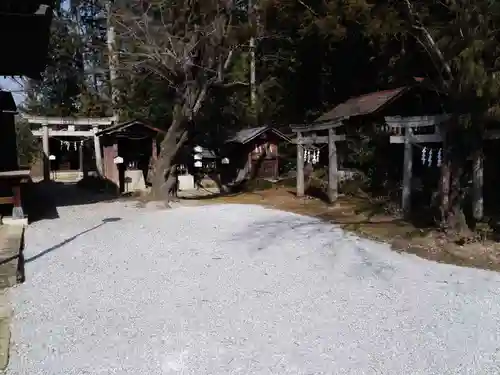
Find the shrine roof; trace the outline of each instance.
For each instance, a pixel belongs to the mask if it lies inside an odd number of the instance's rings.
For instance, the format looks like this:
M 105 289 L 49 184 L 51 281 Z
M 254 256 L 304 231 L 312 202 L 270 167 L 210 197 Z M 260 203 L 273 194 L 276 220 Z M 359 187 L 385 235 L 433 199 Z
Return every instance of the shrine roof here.
M 287 136 L 280 131 L 272 127 L 266 126 L 257 127 L 240 130 L 227 140 L 225 143 L 240 143 L 244 144 L 249 142 L 261 135 L 267 132 L 271 132 L 275 134 L 279 137 L 285 140 L 285 141 L 292 142 L 291 138 Z
M 27 76 L 31 78 L 39 78 L 40 74 L 44 71 L 46 66 L 51 24 L 53 13 L 54 0 L 27 0 L 23 1 L 15 0 L 2 0 L 0 3 L 0 47 L 2 50 L 2 58 L 0 61 L 0 76 Z

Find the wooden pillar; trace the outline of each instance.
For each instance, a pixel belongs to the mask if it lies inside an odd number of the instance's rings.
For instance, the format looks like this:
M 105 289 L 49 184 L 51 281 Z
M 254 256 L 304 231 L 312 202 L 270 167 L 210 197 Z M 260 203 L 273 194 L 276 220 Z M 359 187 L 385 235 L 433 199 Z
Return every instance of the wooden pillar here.
M 13 187 L 13 203 L 12 218 L 15 219 L 22 219 L 24 218 L 24 214 L 22 206 L 20 181 L 16 181 L 16 183 Z
M 413 130 L 408 124 L 405 128 L 404 156 L 403 182 L 402 193 L 402 206 L 403 212 L 405 216 L 409 215 L 411 210 L 411 193 L 412 171 L 413 153 L 412 144 L 412 140 Z
M 328 176 L 328 196 L 330 203 L 334 203 L 338 197 L 338 169 L 337 152 L 335 140 L 335 130 L 332 128 L 328 130 L 328 149 L 329 153 Z
M 448 151 L 448 138 L 447 123 L 440 123 L 436 128 L 436 132 L 440 137 L 442 141 L 442 160 L 440 170 L 439 192 L 440 200 L 439 205 L 440 215 L 440 219 L 443 220 L 447 215 L 449 209 L 450 201 L 450 192 L 451 172 L 450 157 Z
M 156 161 L 158 158 L 158 149 L 157 142 L 156 138 L 153 138 L 152 141 L 152 160 Z
M 304 148 L 302 144 L 302 133 L 298 131 L 297 136 L 297 155 L 296 178 L 296 193 L 297 197 L 303 197 L 305 193 L 305 188 L 304 165 Z
M 79 145 L 79 169 L 83 176 L 84 172 L 84 145 L 82 141 L 81 141 Z
M 88 159 L 88 148 L 87 139 L 86 139 L 83 144 L 82 147 L 82 168 L 83 176 L 85 179 L 88 175 L 89 170 Z
M 93 126 L 93 130 L 94 134 L 93 138 L 94 142 L 95 159 L 96 163 L 96 170 L 99 176 L 103 177 L 103 165 L 102 152 L 100 142 L 100 138 L 96 135 L 99 130 L 97 126 Z
M 50 181 L 50 162 L 49 155 L 50 157 L 49 142 L 49 128 L 48 124 L 42 124 L 42 136 L 43 158 L 43 173 L 44 181 Z
M 481 150 L 475 153 L 473 161 L 473 215 L 476 220 L 481 220 L 484 214 L 483 203 L 483 156 Z

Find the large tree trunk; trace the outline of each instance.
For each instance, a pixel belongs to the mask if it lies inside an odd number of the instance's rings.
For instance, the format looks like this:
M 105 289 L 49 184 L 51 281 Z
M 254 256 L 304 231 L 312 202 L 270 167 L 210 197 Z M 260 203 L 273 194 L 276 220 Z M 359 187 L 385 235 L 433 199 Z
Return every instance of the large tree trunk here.
M 439 187 L 440 189 L 440 205 L 439 209 L 440 217 L 440 225 L 441 229 L 446 230 L 447 226 L 447 215 L 449 211 L 450 207 L 450 194 L 451 172 L 451 162 L 450 158 L 445 156 L 443 159 L 441 167 L 441 174 Z
M 176 134 L 172 135 L 166 135 L 164 140 L 161 145 L 163 152 L 161 151 L 155 166 L 154 176 L 152 182 L 152 188 L 151 193 L 154 198 L 162 200 L 169 200 L 172 194 L 171 193 L 177 181 L 177 178 L 175 174 L 176 165 L 174 163 L 175 158 L 179 150 L 183 146 L 187 139 L 188 132 L 184 130 L 179 139 Z
M 174 109 L 172 122 L 160 146 L 160 152 L 154 166 L 154 171 L 152 181 L 152 188 L 151 192 L 153 197 L 160 200 L 169 200 L 170 195 L 169 193 L 175 185 L 176 181 L 173 162 L 179 150 L 187 140 L 188 136 L 188 131 L 184 129 L 185 117 L 181 105 L 177 105 Z
M 439 220 L 440 228 L 445 232 L 448 224 L 447 218 L 450 207 L 450 194 L 451 172 L 451 149 L 448 138 L 448 134 L 445 127 L 441 125 L 441 133 L 443 140 L 443 151 L 441 168 L 440 173 L 441 173 L 439 187 L 440 198 L 439 213 L 440 215 Z
M 471 234 L 464 211 L 464 206 L 467 188 L 464 185 L 465 170 L 468 150 L 465 131 L 459 119 L 454 116 L 452 122 L 448 124 L 446 134 L 443 134 L 444 141 L 443 144 L 444 157 L 441 169 L 441 203 L 440 207 L 441 219 L 441 228 L 452 237 L 469 237 Z
M 186 87 L 182 103 L 176 104 L 174 108 L 172 122 L 160 146 L 160 152 L 154 168 L 151 193 L 155 199 L 164 200 L 169 200 L 172 189 L 176 183 L 175 169 L 174 160 L 178 152 L 188 139 L 189 131 L 188 127 L 193 119 L 198 113 L 206 97 L 210 82 L 205 82 L 201 87 L 194 84 Z
M 224 62 L 220 64 L 218 77 L 205 81 L 201 83 L 196 80 L 186 83 L 180 102 L 175 105 L 173 112 L 173 117 L 172 122 L 160 146 L 160 152 L 154 168 L 154 175 L 152 181 L 152 188 L 151 192 L 154 198 L 162 200 L 169 200 L 169 194 L 176 182 L 176 178 L 174 174 L 173 162 L 178 152 L 187 140 L 192 121 L 198 114 L 206 98 L 209 89 L 212 84 L 223 81 L 223 74 L 228 68 L 233 56 L 233 51 L 230 50 Z
M 466 193 L 462 183 L 464 174 L 464 166 L 463 159 L 458 156 L 452 160 L 452 168 L 450 190 L 450 203 L 447 215 L 447 228 L 451 236 L 468 237 L 472 234 L 468 226 L 464 210 L 464 205 Z

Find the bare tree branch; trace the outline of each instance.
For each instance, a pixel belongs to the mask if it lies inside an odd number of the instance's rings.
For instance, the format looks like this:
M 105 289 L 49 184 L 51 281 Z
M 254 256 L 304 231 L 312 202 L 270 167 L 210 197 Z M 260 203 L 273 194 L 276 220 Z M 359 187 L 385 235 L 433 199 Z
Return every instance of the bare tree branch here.
M 199 113 L 212 87 L 231 87 L 246 84 L 239 82 L 225 83 L 226 73 L 232 62 L 236 46 L 232 40 L 233 10 L 232 0 L 148 0 L 143 7 L 133 6 L 129 8 L 116 9 L 113 16 L 120 42 L 120 72 L 124 75 L 134 75 L 134 70 L 147 71 L 175 90 L 175 102 L 171 124 L 163 140 L 153 179 L 153 191 L 155 195 L 163 186 L 172 184 L 173 161 L 178 150 L 187 139 L 195 123 L 194 119 Z
M 416 39 L 426 49 L 440 74 L 442 79 L 442 82 L 445 87 L 449 87 L 450 82 L 453 78 L 451 67 L 449 63 L 446 60 L 441 50 L 434 40 L 428 29 L 421 24 L 419 20 L 418 14 L 414 9 L 414 7 L 410 0 L 404 0 L 409 20 L 413 29 L 417 31 Z M 449 77 L 447 79 L 443 78 L 442 73 L 443 69 Z M 439 64 L 436 64 L 435 56 L 436 56 Z M 423 40 L 419 38 L 423 36 Z

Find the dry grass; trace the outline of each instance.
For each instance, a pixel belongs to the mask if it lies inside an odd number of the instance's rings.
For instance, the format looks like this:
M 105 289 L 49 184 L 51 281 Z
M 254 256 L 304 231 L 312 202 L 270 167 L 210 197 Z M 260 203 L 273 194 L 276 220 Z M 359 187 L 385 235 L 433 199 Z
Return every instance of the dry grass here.
M 412 253 L 424 258 L 440 262 L 500 271 L 500 244 L 488 241 L 463 245 L 447 242 L 441 234 L 432 228 L 418 228 L 411 223 L 385 213 L 366 198 L 352 197 L 340 197 L 338 201 L 334 206 L 330 206 L 318 199 L 310 198 L 297 198 L 292 188 L 274 188 L 260 191 L 243 193 L 231 196 L 207 197 L 196 201 L 196 204 L 255 204 L 314 217 L 337 224 L 347 230 L 372 239 L 389 243 L 395 251 Z

